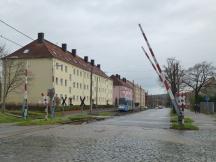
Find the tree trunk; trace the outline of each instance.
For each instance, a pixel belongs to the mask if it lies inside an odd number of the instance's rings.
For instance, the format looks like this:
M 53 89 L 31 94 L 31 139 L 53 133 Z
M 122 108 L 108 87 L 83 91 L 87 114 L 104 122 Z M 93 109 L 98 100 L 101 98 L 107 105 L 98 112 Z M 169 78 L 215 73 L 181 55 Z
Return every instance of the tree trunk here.
M 3 95 L 2 100 L 2 105 L 1 106 L 3 114 L 5 111 L 5 106 L 6 108 L 5 103 L 5 97 Z
M 1 90 L 2 88 L 2 106 L 1 104 L 2 108 L 2 112 L 4 113 L 5 111 L 5 109 L 6 105 L 5 107 L 6 102 L 5 104 L 6 98 L 6 94 L 5 96 L 6 92 L 6 78 L 7 74 L 6 71 L 7 73 L 6 66 L 6 60 L 4 60 L 3 63 L 3 76 L 4 80 L 2 86 Z
M 195 97 L 194 95 L 195 103 L 196 105 L 198 102 L 198 94 L 199 93 L 195 92 Z

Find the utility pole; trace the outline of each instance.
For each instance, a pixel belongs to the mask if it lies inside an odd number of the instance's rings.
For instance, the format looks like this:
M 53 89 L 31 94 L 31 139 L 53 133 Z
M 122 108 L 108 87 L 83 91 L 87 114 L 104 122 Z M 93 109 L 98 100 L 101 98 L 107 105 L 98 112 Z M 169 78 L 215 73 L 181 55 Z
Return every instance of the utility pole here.
M 98 104 L 98 77 L 96 77 L 96 108 Z
M 141 85 L 140 87 L 140 112 L 141 110 Z
M 93 105 L 92 100 L 92 78 L 93 72 L 94 60 L 91 60 L 91 65 L 90 78 L 90 113 L 92 113 L 92 103 Z

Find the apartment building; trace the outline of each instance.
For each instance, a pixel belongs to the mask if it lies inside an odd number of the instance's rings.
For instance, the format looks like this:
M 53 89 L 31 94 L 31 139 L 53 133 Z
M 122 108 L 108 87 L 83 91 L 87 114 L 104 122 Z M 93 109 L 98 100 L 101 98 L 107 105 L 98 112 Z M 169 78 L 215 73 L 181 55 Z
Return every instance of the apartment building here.
M 132 104 L 134 104 L 134 106 L 145 107 L 146 105 L 146 95 L 145 91 L 140 85 L 136 84 L 133 83 L 135 82 L 132 82 L 123 77 L 122 79 L 121 76 L 117 74 L 115 75 L 113 75 L 110 77 L 113 81 L 113 86 L 114 84 L 113 91 L 113 104 L 115 105 L 119 105 L 119 101 L 123 98 L 127 100 L 131 101 Z
M 144 107 L 145 105 L 145 91 L 140 85 L 136 84 L 134 84 L 134 102 L 136 106 L 139 106 Z
M 88 55 L 82 58 L 77 55 L 76 49 L 73 49 L 69 52 L 65 43 L 60 47 L 44 39 L 44 33 L 38 33 L 38 38 L 32 42 L 21 48 L 8 56 L 7 55 L 7 59 L 13 59 L 25 62 L 27 66 L 28 75 L 29 79 L 27 87 L 28 91 L 28 100 L 29 104 L 33 104 L 40 103 L 42 100 L 41 93 L 46 94 L 49 89 L 54 88 L 56 96 L 62 99 L 65 99 L 67 104 L 71 103 L 74 105 L 79 105 L 81 102 L 80 97 L 83 98 L 85 97 L 85 104 L 88 105 L 90 104 L 90 89 L 91 73 L 92 75 L 92 95 L 93 103 L 99 105 L 103 105 L 112 104 L 113 82 L 101 69 L 100 63 L 96 65 L 94 60 L 89 61 Z M 22 103 L 23 99 L 24 88 L 22 86 L 17 88 L 16 92 L 12 93 L 8 96 L 7 103 L 12 103 L 17 104 Z
M 121 104 L 126 105 L 130 106 L 129 107 L 129 109 L 132 109 L 133 105 L 132 106 L 133 102 L 133 86 L 130 85 L 126 79 L 127 78 L 123 78 L 121 79 L 120 75 L 116 74 L 117 75 L 113 75 L 110 77 L 113 81 L 113 105 L 117 105 L 116 106 Z
M 141 85 L 133 83 L 135 82 L 133 81 L 131 81 L 127 80 L 127 83 L 131 86 L 133 87 L 133 101 L 135 106 L 144 107 L 146 106 L 146 95 L 145 91 L 142 87 Z

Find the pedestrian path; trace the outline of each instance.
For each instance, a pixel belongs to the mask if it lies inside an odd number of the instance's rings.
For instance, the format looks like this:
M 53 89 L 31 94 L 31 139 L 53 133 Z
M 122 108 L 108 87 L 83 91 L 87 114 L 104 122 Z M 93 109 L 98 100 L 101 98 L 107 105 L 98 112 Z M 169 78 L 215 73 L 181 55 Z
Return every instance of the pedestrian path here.
M 196 113 L 192 112 L 189 110 L 185 110 L 185 116 L 189 116 L 193 119 L 195 123 L 199 128 L 200 129 L 216 129 L 216 117 L 212 115 L 209 115 L 201 113 Z

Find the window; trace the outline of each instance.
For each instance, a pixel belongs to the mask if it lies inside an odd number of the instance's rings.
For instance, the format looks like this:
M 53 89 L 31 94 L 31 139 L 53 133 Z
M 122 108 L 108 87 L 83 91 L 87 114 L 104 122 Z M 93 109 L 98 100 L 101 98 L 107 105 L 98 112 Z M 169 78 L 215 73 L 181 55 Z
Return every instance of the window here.
M 61 71 L 63 71 L 63 65 L 61 65 Z
M 79 88 L 79 83 L 77 83 L 77 88 Z
M 79 100 L 79 96 L 77 96 L 76 98 L 77 102 Z
M 80 75 L 82 78 L 82 71 L 80 71 Z
M 71 82 L 72 78 L 72 74 L 69 74 L 69 79 Z
M 75 95 L 73 95 L 73 100 L 75 100 Z
M 56 68 L 58 71 L 58 66 L 59 66 L 57 62 L 56 64 Z
M 63 79 L 61 77 L 60 82 L 60 84 L 63 85 Z
M 65 86 L 67 86 L 67 80 L 65 80 Z
M 86 89 L 86 85 L 84 83 L 84 91 Z
M 82 89 L 82 84 L 80 82 L 80 89 Z
M 73 74 L 75 75 L 76 74 L 76 70 L 74 68 L 73 70 Z
M 65 72 L 67 72 L 67 66 L 65 66 Z
M 73 88 L 75 88 L 75 82 L 73 82 Z
M 71 93 L 71 89 L 73 88 L 69 87 L 69 93 Z
M 58 78 L 56 76 L 56 83 L 58 86 Z
M 79 70 L 77 68 L 77 76 L 79 76 Z

